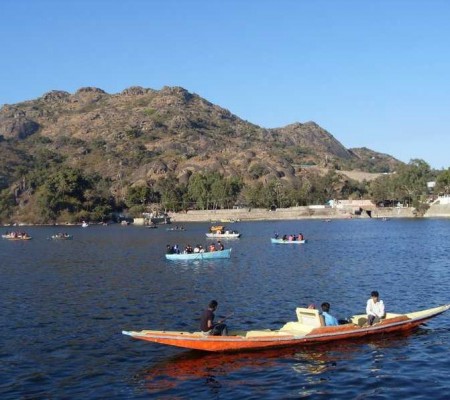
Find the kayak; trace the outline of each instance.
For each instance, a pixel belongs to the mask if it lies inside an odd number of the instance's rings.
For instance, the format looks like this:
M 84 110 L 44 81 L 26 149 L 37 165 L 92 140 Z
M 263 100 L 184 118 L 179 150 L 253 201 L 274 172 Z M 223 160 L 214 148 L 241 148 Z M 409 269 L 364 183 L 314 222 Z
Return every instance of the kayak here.
M 171 260 L 187 260 L 191 261 L 208 259 L 219 259 L 230 258 L 232 248 L 221 250 L 218 251 L 198 253 L 190 253 L 170 254 L 166 254 L 166 259 Z
M 271 238 L 271 243 L 276 244 L 302 244 L 306 243 L 306 239 L 300 240 L 285 240 L 281 239 Z
M 288 322 L 278 330 L 267 329 L 230 332 L 228 336 L 213 336 L 200 332 L 164 331 L 153 330 L 131 331 L 122 331 L 122 333 L 136 339 L 172 346 L 211 352 L 233 352 L 264 349 L 279 348 L 297 345 L 311 345 L 347 339 L 371 337 L 377 335 L 384 335 L 388 333 L 410 331 L 432 318 L 450 309 L 450 304 L 430 309 L 403 314 L 388 313 L 385 319 L 371 326 L 367 326 L 367 315 L 363 314 L 354 316 L 349 319 L 349 323 L 336 326 L 323 326 L 323 321 L 317 309 L 296 308 L 297 321 Z

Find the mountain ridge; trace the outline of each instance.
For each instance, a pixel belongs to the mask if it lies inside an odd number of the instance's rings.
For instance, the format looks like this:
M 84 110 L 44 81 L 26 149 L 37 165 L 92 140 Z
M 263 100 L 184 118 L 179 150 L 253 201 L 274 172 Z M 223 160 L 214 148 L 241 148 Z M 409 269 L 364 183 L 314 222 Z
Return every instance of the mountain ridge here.
M 380 173 L 391 172 L 403 163 L 391 156 L 365 148 L 347 149 L 330 133 L 311 120 L 304 123 L 297 122 L 278 128 L 265 128 L 244 120 L 229 111 L 183 88 L 166 86 L 159 90 L 133 86 L 111 95 L 96 87 L 82 87 L 72 94 L 61 90 L 52 90 L 35 99 L 3 106 L 0 110 L 0 188 L 15 191 L 26 186 L 22 183 L 25 173 L 46 165 L 51 161 L 109 179 L 111 183 L 110 191 L 115 197 L 126 187 L 152 184 L 171 173 L 181 183 L 187 183 L 193 174 L 206 171 L 215 171 L 226 177 L 240 177 L 245 184 L 260 181 L 265 184 L 273 180 L 281 180 L 294 183 L 304 178 L 312 166 L 325 170 L 357 170 Z

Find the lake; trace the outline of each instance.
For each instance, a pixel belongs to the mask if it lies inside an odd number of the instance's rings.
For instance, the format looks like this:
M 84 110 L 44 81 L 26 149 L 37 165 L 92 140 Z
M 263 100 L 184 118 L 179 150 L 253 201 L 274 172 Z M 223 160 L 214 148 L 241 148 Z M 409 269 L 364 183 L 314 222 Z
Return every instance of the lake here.
M 220 303 L 216 315 L 235 314 L 227 321 L 230 329 L 278 328 L 286 322 L 295 319 L 295 307 L 331 302 L 331 313 L 340 318 L 363 312 L 371 290 L 378 290 L 389 312 L 408 312 L 450 303 L 450 220 L 408 219 L 377 220 L 361 219 L 326 222 L 309 220 L 234 223 L 228 226 L 242 233 L 242 238 L 222 242 L 233 249 L 231 258 L 191 263 L 166 261 L 164 255 L 166 244 L 207 244 L 205 233 L 210 225 L 205 223 L 184 224 L 186 231 L 167 231 L 165 225 L 154 229 L 121 225 L 78 227 L 23 227 L 34 239 L 24 242 L 0 241 L 0 335 L 0 399 L 116 398 L 121 399 L 244 399 L 329 398 L 338 399 L 447 398 L 450 390 L 450 311 L 437 317 L 416 331 L 406 335 L 390 335 L 368 340 L 345 341 L 311 347 L 299 347 L 240 354 L 207 354 L 138 341 L 121 334 L 121 330 L 161 329 L 198 331 L 199 316 L 210 300 L 215 299 Z M 285 234 L 302 232 L 308 241 L 303 245 L 276 245 L 269 242 L 274 233 Z M 73 240 L 57 241 L 48 239 L 60 230 L 73 235 Z

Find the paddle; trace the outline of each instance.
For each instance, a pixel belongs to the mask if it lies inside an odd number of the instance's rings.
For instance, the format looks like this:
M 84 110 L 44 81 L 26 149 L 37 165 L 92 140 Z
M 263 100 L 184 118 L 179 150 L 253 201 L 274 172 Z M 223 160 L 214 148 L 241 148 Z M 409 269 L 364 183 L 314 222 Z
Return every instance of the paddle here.
M 222 323 L 227 319 L 234 315 L 234 312 L 232 312 L 230 313 L 224 317 L 221 318 L 218 322 L 218 323 Z

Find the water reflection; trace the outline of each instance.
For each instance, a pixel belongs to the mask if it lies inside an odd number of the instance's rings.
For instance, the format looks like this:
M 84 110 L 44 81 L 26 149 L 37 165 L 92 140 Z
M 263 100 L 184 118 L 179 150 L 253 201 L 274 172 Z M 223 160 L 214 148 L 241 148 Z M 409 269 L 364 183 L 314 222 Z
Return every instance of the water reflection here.
M 406 346 L 410 333 L 401 333 L 375 339 L 339 342 L 309 347 L 301 347 L 258 351 L 234 354 L 218 353 L 204 353 L 193 351 L 187 351 L 159 362 L 138 374 L 138 380 L 144 383 L 145 389 L 152 393 L 174 389 L 186 382 L 199 381 L 209 387 L 220 388 L 226 379 L 237 379 L 241 376 L 247 376 L 262 370 L 286 370 L 287 365 L 292 372 L 301 376 L 305 383 L 315 383 L 329 379 L 325 377 L 319 377 L 346 363 L 350 363 L 356 359 L 364 357 L 368 363 L 372 364 L 373 372 L 380 368 L 376 366 L 383 357 L 384 350 Z
M 294 352 L 292 349 L 285 349 L 256 352 L 250 352 L 239 354 L 211 353 L 204 353 L 193 351 L 184 352 L 161 362 L 147 369 L 140 374 L 146 383 L 146 387 L 150 390 L 155 390 L 166 389 L 168 384 L 171 388 L 183 381 L 195 378 L 203 378 L 208 385 L 213 383 L 217 386 L 219 378 L 245 370 L 256 370 L 272 366 L 281 360 L 286 357 L 291 357 Z
M 376 363 L 379 359 L 383 357 L 383 350 L 387 348 L 391 349 L 397 347 L 405 346 L 411 333 L 405 332 L 399 333 L 391 334 L 386 337 L 366 339 L 359 339 L 352 341 L 338 342 L 325 345 L 319 345 L 294 354 L 294 358 L 298 361 L 293 367 L 296 372 L 317 375 L 326 372 L 335 367 L 340 363 L 349 361 L 363 354 L 367 357 L 367 347 L 372 355 L 372 360 Z

